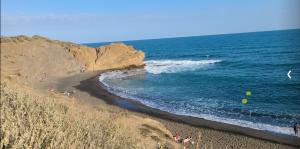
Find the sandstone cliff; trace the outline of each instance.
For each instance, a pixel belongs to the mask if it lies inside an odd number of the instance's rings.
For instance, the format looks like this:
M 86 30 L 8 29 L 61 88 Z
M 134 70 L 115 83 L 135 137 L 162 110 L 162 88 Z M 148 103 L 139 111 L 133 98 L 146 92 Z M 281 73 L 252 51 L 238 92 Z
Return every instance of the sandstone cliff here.
M 114 69 L 121 69 L 131 67 L 139 67 L 143 66 L 144 53 L 136 50 L 132 47 L 121 43 L 116 43 L 96 48 L 93 48 L 68 42 L 64 42 L 55 40 L 51 40 L 44 37 L 38 36 L 29 37 L 25 36 L 18 36 L 14 37 L 1 37 L 1 76 L 16 80 L 27 80 L 27 83 L 47 80 L 50 76 L 63 77 L 72 74 L 79 73 L 83 68 L 87 71 L 92 71 Z
M 79 62 L 85 66 L 86 70 L 90 71 L 93 70 L 101 70 L 118 69 L 122 69 L 130 67 L 139 67 L 143 66 L 144 54 L 143 52 L 135 50 L 132 46 L 128 46 L 124 44 L 120 43 L 114 43 L 112 44 L 103 46 L 96 48 L 92 48 L 80 45 L 66 45 L 68 50 Z

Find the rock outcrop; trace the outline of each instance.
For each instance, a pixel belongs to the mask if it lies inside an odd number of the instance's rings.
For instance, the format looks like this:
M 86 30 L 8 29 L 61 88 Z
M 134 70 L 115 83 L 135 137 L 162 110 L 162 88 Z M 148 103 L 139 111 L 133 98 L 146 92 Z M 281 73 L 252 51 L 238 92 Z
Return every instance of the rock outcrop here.
M 97 52 L 97 57 L 95 61 L 95 69 L 97 70 L 102 69 L 106 70 L 107 69 L 116 69 L 132 67 L 137 67 L 144 66 L 143 59 L 144 61 L 144 52 L 135 50 L 132 46 L 128 46 L 124 44 L 120 43 L 114 43 L 112 44 L 96 48 Z
M 67 48 L 70 53 L 80 62 L 85 66 L 86 70 L 91 71 L 100 70 L 121 69 L 132 67 L 140 67 L 144 65 L 143 61 L 144 59 L 144 52 L 135 50 L 132 46 L 128 46 L 122 43 L 111 43 L 113 44 L 103 46 L 96 48 L 92 48 L 80 45 L 69 45 Z
M 12 79 L 13 80 L 29 80 L 29 82 L 36 82 L 48 80 L 50 76 L 63 77 L 78 73 L 82 70 L 91 71 L 118 69 L 122 69 L 132 67 L 142 67 L 143 65 L 144 53 L 136 50 L 132 47 L 121 43 L 116 43 L 95 48 L 76 44 L 69 42 L 65 42 L 54 40 L 39 36 L 28 37 L 26 36 L 18 36 L 14 37 L 1 37 L 1 75 Z

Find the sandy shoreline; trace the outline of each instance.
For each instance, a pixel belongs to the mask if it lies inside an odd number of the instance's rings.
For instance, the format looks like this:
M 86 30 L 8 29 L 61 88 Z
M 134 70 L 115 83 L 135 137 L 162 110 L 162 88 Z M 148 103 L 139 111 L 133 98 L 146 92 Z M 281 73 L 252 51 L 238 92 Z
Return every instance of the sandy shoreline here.
M 300 145 L 300 138 L 284 135 L 276 134 L 269 132 L 227 124 L 207 120 L 188 116 L 181 116 L 173 114 L 149 107 L 146 106 L 137 101 L 122 98 L 108 92 L 104 87 L 100 85 L 98 78 L 100 72 L 95 72 L 91 73 L 84 73 L 60 80 L 56 85 L 58 90 L 62 91 L 65 90 L 75 89 L 81 92 L 89 94 L 82 95 L 77 99 L 84 99 L 85 102 L 90 102 L 93 106 L 100 99 L 109 105 L 118 105 L 111 108 L 119 110 L 119 107 L 132 111 L 135 114 L 145 117 L 150 117 L 159 121 L 165 125 L 172 133 L 178 132 L 184 137 L 190 135 L 194 137 L 194 141 L 204 142 L 205 146 L 209 147 L 218 148 L 226 146 L 226 148 L 292 148 Z
M 1 67 L 1 85 L 8 85 L 6 89 L 1 91 L 5 92 L 5 101 L 4 116 L 11 118 L 4 122 L 7 129 L 2 129 L 5 139 L 0 139 L 4 146 L 43 145 L 45 141 L 44 135 L 48 135 L 46 147 L 56 144 L 56 148 L 65 148 L 73 145 L 87 147 L 94 145 L 103 148 L 110 142 L 106 148 L 131 148 L 125 146 L 137 146 L 134 148 L 154 148 L 161 146 L 172 148 L 180 148 L 183 146 L 176 143 L 171 136 L 177 132 L 183 137 L 192 136 L 194 144 L 187 148 L 230 148 L 234 149 L 239 148 L 248 149 L 299 148 L 299 141 L 292 138 L 239 127 L 186 116 L 179 116 L 148 107 L 137 101 L 121 98 L 108 92 L 98 81 L 98 77 L 101 71 L 93 72 L 95 63 L 99 69 L 94 70 L 122 69 L 143 66 L 144 54 L 124 44 L 114 44 L 96 48 L 97 49 L 71 43 L 56 41 L 38 36 L 30 37 L 18 36 L 14 37 L 1 38 Z M 90 134 L 88 138 L 82 136 L 82 132 Z M 24 111 L 25 106 L 29 114 L 23 115 Z M 16 111 L 20 116 L 13 115 L 11 111 Z M 31 121 L 32 117 L 41 123 Z M 107 55 L 100 59 L 96 57 Z M 29 135 L 23 135 L 25 130 Z M 100 56 L 97 51 L 102 51 Z M 21 142 L 25 139 L 27 143 Z M 16 94 L 21 97 L 16 98 Z M 60 134 L 52 133 L 53 131 Z

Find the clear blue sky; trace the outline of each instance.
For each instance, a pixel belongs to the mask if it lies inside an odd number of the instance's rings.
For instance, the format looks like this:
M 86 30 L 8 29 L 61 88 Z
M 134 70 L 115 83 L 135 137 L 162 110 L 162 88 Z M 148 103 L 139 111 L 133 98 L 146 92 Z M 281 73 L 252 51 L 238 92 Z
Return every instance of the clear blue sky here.
M 41 35 L 56 39 L 71 41 L 81 43 L 107 41 L 117 41 L 139 39 L 145 39 L 171 37 L 233 33 L 300 28 L 300 0 L 201 0 L 105 0 L 88 0 L 84 1 L 74 0 L 1 0 L 1 34 L 7 36 L 23 34 L 28 35 Z

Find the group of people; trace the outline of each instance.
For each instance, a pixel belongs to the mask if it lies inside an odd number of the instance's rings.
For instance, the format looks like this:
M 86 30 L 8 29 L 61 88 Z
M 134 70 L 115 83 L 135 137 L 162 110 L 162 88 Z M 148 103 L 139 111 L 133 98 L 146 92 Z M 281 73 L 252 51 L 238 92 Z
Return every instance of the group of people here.
M 191 136 L 187 136 L 185 139 L 181 138 L 181 136 L 177 133 L 173 136 L 176 143 L 183 143 L 184 146 L 187 146 L 191 144 L 194 144 L 193 140 L 192 142 L 192 137 Z
M 183 143 L 184 146 L 187 146 L 191 144 L 194 144 L 194 141 L 193 143 L 192 138 L 191 136 L 187 136 L 185 139 L 181 138 L 181 136 L 177 133 L 175 133 L 175 135 L 173 137 L 176 143 Z M 295 123 L 293 127 L 294 129 L 294 131 L 296 136 L 300 136 L 300 123 Z

